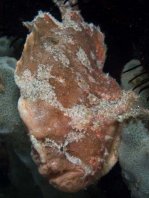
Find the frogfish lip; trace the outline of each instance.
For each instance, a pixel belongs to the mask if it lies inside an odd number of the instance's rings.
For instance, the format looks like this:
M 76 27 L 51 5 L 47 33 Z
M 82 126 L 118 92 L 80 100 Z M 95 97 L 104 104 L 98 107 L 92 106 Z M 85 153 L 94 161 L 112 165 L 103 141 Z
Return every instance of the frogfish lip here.
M 67 192 L 76 192 L 82 189 L 83 188 L 85 188 L 87 182 L 88 181 L 84 180 L 83 176 L 83 172 L 78 170 L 72 170 L 74 171 L 70 171 L 62 174 L 61 175 L 54 178 L 50 178 L 50 184 L 51 184 L 60 190 Z
M 39 165 L 38 169 L 40 174 L 47 178 L 48 182 L 56 188 L 65 192 L 76 192 L 84 188 L 90 184 L 92 183 L 92 177 L 90 176 L 85 176 L 85 173 L 83 169 L 79 166 L 75 166 L 64 159 L 63 156 L 62 156 L 58 158 L 58 156 L 52 157 L 54 158 L 48 161 L 45 161 L 45 163 L 42 163 L 38 161 L 39 157 L 38 155 L 37 158 L 34 152 L 32 154 L 33 158 L 35 161 L 36 163 L 36 158 L 39 163 L 38 165 Z

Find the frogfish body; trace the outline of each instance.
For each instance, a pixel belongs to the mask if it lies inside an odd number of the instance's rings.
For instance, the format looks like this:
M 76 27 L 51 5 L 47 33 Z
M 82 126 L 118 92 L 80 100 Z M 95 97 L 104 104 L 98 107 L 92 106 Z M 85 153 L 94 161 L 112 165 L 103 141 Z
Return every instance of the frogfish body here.
M 116 81 L 107 74 L 104 74 L 102 70 L 105 61 L 106 51 L 106 47 L 104 43 L 104 37 L 99 28 L 91 24 L 85 23 L 78 11 L 67 10 L 63 17 L 62 23 L 58 21 L 48 13 L 40 13 L 31 23 L 27 24 L 31 32 L 27 37 L 23 52 L 21 57 L 17 64 L 15 79 L 16 83 L 20 89 L 21 95 L 18 104 L 19 113 L 27 128 L 32 147 L 31 155 L 39 170 L 39 173 L 47 178 L 50 184 L 63 191 L 74 192 L 79 190 L 93 183 L 108 172 L 117 161 L 117 149 L 119 141 L 122 120 L 130 113 L 136 100 L 134 93 L 122 91 Z

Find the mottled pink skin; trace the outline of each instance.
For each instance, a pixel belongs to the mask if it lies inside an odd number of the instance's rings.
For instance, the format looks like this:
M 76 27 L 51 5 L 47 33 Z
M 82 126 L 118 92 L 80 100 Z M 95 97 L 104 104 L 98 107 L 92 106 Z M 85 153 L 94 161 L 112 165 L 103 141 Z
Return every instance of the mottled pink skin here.
M 124 94 L 114 79 L 103 73 L 102 69 L 105 59 L 105 55 L 106 49 L 104 43 L 104 36 L 97 27 L 85 23 L 78 12 L 72 11 L 68 11 L 63 17 L 63 23 L 58 23 L 49 13 L 44 13 L 34 19 L 30 27 L 32 31 L 28 36 L 26 41 L 21 59 L 17 62 L 16 77 L 16 82 L 19 87 L 21 92 L 21 96 L 19 100 L 19 111 L 21 117 L 28 129 L 32 145 L 32 156 L 39 169 L 39 172 L 47 178 L 51 184 L 63 191 L 74 192 L 84 188 L 98 179 L 109 171 L 113 166 L 117 160 L 117 147 L 119 142 L 120 128 L 118 117 L 131 109 L 134 98 L 133 94 Z

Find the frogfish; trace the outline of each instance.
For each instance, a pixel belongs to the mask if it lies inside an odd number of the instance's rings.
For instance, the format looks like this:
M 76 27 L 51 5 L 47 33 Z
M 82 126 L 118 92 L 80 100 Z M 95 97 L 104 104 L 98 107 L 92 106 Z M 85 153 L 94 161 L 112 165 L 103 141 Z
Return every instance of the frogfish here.
M 31 145 L 31 155 L 38 168 L 40 174 L 44 176 L 49 182 L 53 186 L 63 191 L 70 192 L 75 192 L 80 190 L 95 182 L 111 170 L 117 161 L 118 155 L 117 149 L 120 141 L 120 133 L 123 121 L 138 114 L 141 110 L 137 105 L 137 96 L 131 91 L 123 91 L 114 78 L 103 72 L 103 68 L 106 57 L 106 46 L 104 40 L 104 35 L 99 28 L 92 24 L 86 23 L 79 12 L 69 9 L 63 14 L 61 22 L 57 20 L 48 12 L 39 12 L 32 22 L 26 24 L 30 32 L 27 37 L 21 58 L 17 63 L 15 74 L 15 81 L 20 90 L 20 97 L 18 103 L 18 109 L 21 117 L 27 129 L 27 133 L 30 139 Z

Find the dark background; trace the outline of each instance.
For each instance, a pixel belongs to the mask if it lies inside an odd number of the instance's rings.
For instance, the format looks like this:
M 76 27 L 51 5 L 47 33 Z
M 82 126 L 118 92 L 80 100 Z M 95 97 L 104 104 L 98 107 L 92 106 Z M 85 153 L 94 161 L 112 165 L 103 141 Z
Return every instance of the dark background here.
M 149 58 L 148 54 L 149 50 L 149 11 L 148 0 L 124 0 L 126 1 L 118 0 L 79 0 L 79 7 L 83 16 L 87 22 L 92 22 L 95 24 L 100 26 L 101 30 L 105 33 L 106 42 L 108 50 L 107 55 L 107 60 L 105 66 L 105 71 L 110 73 L 115 78 L 119 79 L 119 75 L 122 68 L 126 62 L 133 58 L 139 58 L 146 68 L 149 63 Z M 16 39 L 21 38 L 25 39 L 28 32 L 26 28 L 22 24 L 23 21 L 31 21 L 37 13 L 38 10 L 49 11 L 57 18 L 60 19 L 60 14 L 57 7 L 52 3 L 52 0 L 0 0 L 0 35 L 16 36 Z
M 139 58 L 148 72 L 149 58 L 149 8 L 147 0 L 124 0 L 126 1 L 118 0 L 79 0 L 78 5 L 85 20 L 100 26 L 101 30 L 105 35 L 105 42 L 107 46 L 107 57 L 104 69 L 105 72 L 109 72 L 119 82 L 121 70 L 128 61 L 134 58 Z M 22 37 L 24 42 L 28 31 L 22 24 L 23 21 L 31 21 L 39 10 L 48 11 L 58 19 L 61 20 L 60 12 L 57 7 L 53 4 L 51 0 L 0 0 L 0 36 L 14 36 L 14 43 L 20 38 Z M 109 174 L 101 179 L 95 186 L 89 187 L 86 191 L 89 195 L 89 197 L 99 197 L 99 188 L 105 198 L 130 198 L 130 194 L 121 176 L 121 170 L 118 163 Z M 3 153 L 4 158 L 0 157 L 0 190 L 6 188 L 11 185 L 8 177 L 9 171 L 9 162 L 7 159 L 7 154 L 5 150 L 5 145 L 2 145 L 1 153 Z M 21 55 L 21 49 L 20 51 L 17 58 Z M 22 48 L 24 43 L 22 42 Z

